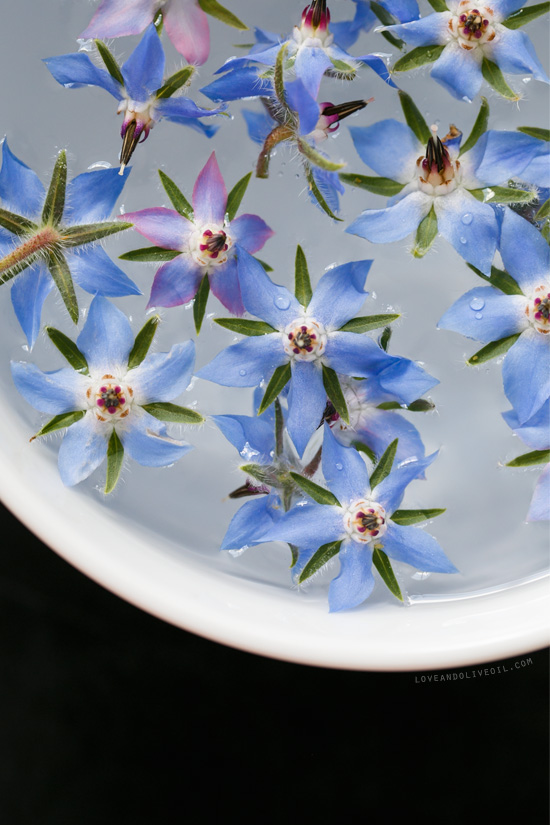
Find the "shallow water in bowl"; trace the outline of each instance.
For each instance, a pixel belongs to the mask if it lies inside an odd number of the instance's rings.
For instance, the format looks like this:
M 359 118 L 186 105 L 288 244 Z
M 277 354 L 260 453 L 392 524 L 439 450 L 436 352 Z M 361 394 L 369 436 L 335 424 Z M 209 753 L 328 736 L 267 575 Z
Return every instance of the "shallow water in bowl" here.
M 495 361 L 474 370 L 463 363 L 480 346 L 456 334 L 435 329 L 436 322 L 455 299 L 480 282 L 443 238 L 421 262 L 410 257 L 408 241 L 376 246 L 342 231 L 366 206 L 384 206 L 381 198 L 350 188 L 342 201 L 343 224 L 335 224 L 309 202 L 295 153 L 281 148 L 273 157 L 269 182 L 253 179 L 239 211 L 260 214 L 276 232 L 259 255 L 273 266 L 272 279 L 289 287 L 292 283 L 296 243 L 303 245 L 314 285 L 329 264 L 373 258 L 364 313 L 386 312 L 390 306 L 404 315 L 395 326 L 390 352 L 420 361 L 441 383 L 428 394 L 437 406 L 433 414 L 407 414 L 422 434 L 427 453 L 441 451 L 426 480 L 411 484 L 403 507 L 447 507 L 447 512 L 428 526 L 461 573 L 421 578 L 407 565 L 396 565 L 398 577 L 409 598 L 456 598 L 542 575 L 547 561 L 547 525 L 524 523 L 539 469 L 515 470 L 499 466 L 528 449 L 513 435 L 499 414 L 510 407 L 503 393 L 500 366 Z M 228 524 L 240 504 L 227 499 L 227 494 L 242 483 L 238 455 L 210 421 L 201 430 L 187 428 L 182 435 L 197 448 L 173 467 L 156 471 L 128 463 L 116 492 L 107 498 L 101 493 L 104 467 L 70 494 L 91 499 L 96 507 L 130 527 L 150 531 L 152 551 L 199 558 L 204 567 L 257 583 L 259 588 L 290 588 L 289 553 L 283 545 L 259 546 L 236 558 L 217 550 Z M 4 125 L 12 150 L 46 181 L 57 149 L 68 147 L 71 174 L 78 174 L 100 160 L 117 163 L 119 122 L 114 101 L 100 89 L 65 90 L 54 83 L 39 58 L 69 52 L 90 14 L 90 7 L 60 0 L 46 9 L 26 0 L 4 11 L 6 30 L 15 33 L 0 57 L 3 74 L 19 73 L 17 89 L 1 89 Z M 196 176 L 214 149 L 228 188 L 255 166 L 256 146 L 247 138 L 241 108 L 260 110 L 259 102 L 232 103 L 233 121 L 224 123 L 211 142 L 176 124 L 161 123 L 135 154 L 132 173 L 119 203 L 127 211 L 168 204 L 155 170 L 163 168 L 189 198 Z M 479 106 L 456 102 L 424 73 L 399 79 L 427 117 L 445 132 L 452 121 L 468 135 Z M 320 99 L 336 101 L 374 95 L 376 101 L 349 123 L 365 126 L 389 116 L 402 119 L 396 94 L 365 68 L 353 85 L 325 78 Z M 491 127 L 512 129 L 520 125 L 547 125 L 547 87 L 534 81 L 525 86 L 527 100 L 518 108 L 490 94 Z M 252 390 L 227 389 L 197 379 L 179 402 L 196 405 L 203 414 L 251 413 Z M 250 0 L 231 0 L 231 9 L 244 19 L 283 33 L 302 11 L 294 1 L 259 4 Z M 214 22 L 212 56 L 192 85 L 193 98 L 226 58 L 241 51 L 226 44 L 251 42 L 250 33 L 239 34 Z M 5 399 L 4 415 L 18 418 L 29 437 L 45 420 L 16 395 L 4 357 L 0 365 L 0 384 Z M 194 335 L 190 307 L 161 311 L 163 321 L 154 346 L 161 351 Z M 131 318 L 136 331 L 143 325 L 146 300 L 155 269 L 152 265 L 122 263 L 122 267 L 141 287 L 145 296 L 115 301 Z M 26 350 L 4 286 L 1 299 L 4 322 L 0 331 L 3 351 L 13 359 L 31 358 Z M 234 338 L 209 320 L 197 342 L 197 368 L 206 363 Z M 325 147 L 335 159 L 346 158 L 349 172 L 370 173 L 355 154 L 346 125 Z M 42 333 L 31 357 L 44 370 L 63 366 L 60 357 Z M 59 439 L 20 443 L 20 456 L 32 468 L 32 452 L 45 451 L 54 467 Z M 75 336 L 58 299 L 49 296 L 42 319 Z M 138 234 L 126 233 L 105 243 L 112 257 L 146 244 Z M 322 602 L 337 562 L 310 585 L 302 598 Z M 24 62 L 15 47 L 27 12 L 35 19 Z M 548 21 L 543 19 L 528 31 L 543 57 L 548 33 Z M 351 52 L 386 51 L 386 43 L 371 32 Z M 334 19 L 352 16 L 354 4 L 336 0 L 331 5 Z M 113 47 L 118 57 L 127 56 L 137 39 L 116 40 Z M 167 67 L 174 71 L 182 62 L 167 42 Z M 211 297 L 207 312 L 218 317 L 228 313 Z M 89 295 L 78 293 L 83 311 L 89 304 Z M 378 586 L 373 600 L 391 598 Z

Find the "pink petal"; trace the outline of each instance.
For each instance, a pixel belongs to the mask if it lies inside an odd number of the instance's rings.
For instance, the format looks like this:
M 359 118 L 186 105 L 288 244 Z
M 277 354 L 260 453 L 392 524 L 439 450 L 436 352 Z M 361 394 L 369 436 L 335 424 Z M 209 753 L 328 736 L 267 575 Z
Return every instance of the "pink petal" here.
M 208 58 L 210 47 L 210 39 L 207 15 L 198 5 L 197 0 L 170 0 L 164 9 L 164 23 L 167 34 L 177 50 L 185 57 L 188 62 L 197 65 L 202 65 Z
M 156 0 L 103 0 L 85 31 L 79 36 L 82 38 L 101 37 L 116 37 L 137 34 L 141 33 L 153 20 L 154 14 L 157 4 Z
M 127 213 L 120 216 L 122 220 L 131 222 L 136 230 L 155 245 L 168 249 L 177 250 L 185 250 L 188 239 L 194 228 L 193 224 L 176 211 L 162 207 L 156 207 L 132 213 Z
M 209 275 L 210 287 L 212 292 L 220 301 L 233 315 L 242 316 L 245 310 L 242 300 L 238 278 L 236 261 L 234 258 L 229 260 L 225 265 L 210 271 Z
M 210 223 L 222 225 L 224 220 L 227 202 L 227 190 L 216 159 L 215 152 L 213 152 L 196 180 L 193 192 L 192 200 L 196 223 Z
M 202 270 L 193 260 L 190 256 L 183 254 L 164 264 L 158 269 L 153 282 L 148 308 L 155 307 L 171 307 L 180 305 L 188 302 L 195 296 L 202 278 Z
M 269 238 L 275 233 L 259 216 L 248 214 L 243 214 L 231 222 L 230 226 L 229 233 L 234 243 L 237 243 L 248 252 L 252 254 L 261 249 Z

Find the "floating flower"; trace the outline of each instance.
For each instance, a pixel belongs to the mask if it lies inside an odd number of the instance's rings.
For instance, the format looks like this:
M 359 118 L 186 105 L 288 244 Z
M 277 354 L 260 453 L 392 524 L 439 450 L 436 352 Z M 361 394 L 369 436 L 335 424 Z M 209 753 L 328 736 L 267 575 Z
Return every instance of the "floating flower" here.
M 141 294 L 137 286 L 114 264 L 96 241 L 128 228 L 130 224 L 107 220 L 128 176 L 119 176 L 116 169 L 98 169 L 81 174 L 67 183 L 67 165 L 65 151 L 59 152 L 47 193 L 35 173 L 13 155 L 5 140 L 2 149 L 2 166 L 0 172 L 0 196 L 3 206 L 0 210 L 0 226 L 5 230 L 0 236 L 0 284 L 15 278 L 11 290 L 11 297 L 15 313 L 31 348 L 40 330 L 43 304 L 55 283 L 74 323 L 78 322 L 78 307 L 72 280 L 89 293 L 113 296 Z
M 161 172 L 161 179 L 177 211 L 159 207 L 122 215 L 121 219 L 130 220 L 137 231 L 157 246 L 128 253 L 121 257 L 131 260 L 168 260 L 156 272 L 149 301 L 149 307 L 170 307 L 184 304 L 199 295 L 194 306 L 195 322 L 198 333 L 202 322 L 209 290 L 236 316 L 244 313 L 239 284 L 237 261 L 242 249 L 252 254 L 261 249 L 273 232 L 260 217 L 247 213 L 234 218 L 250 178 L 250 173 L 237 184 L 228 196 L 214 152 L 196 179 L 191 206 L 173 182 Z M 169 250 L 168 256 L 163 256 L 162 250 Z
M 124 64 L 120 67 L 105 45 L 100 41 L 95 42 L 108 71 L 96 67 L 84 51 L 43 60 L 55 79 L 66 88 L 80 88 L 84 86 L 98 86 L 106 90 L 119 102 L 118 113 L 124 115 L 121 133 L 123 141 L 120 159 L 122 173 L 138 143 L 144 141 L 155 124 L 164 118 L 170 121 L 192 127 L 211 137 L 217 129 L 203 125 L 198 118 L 220 114 L 222 107 L 212 110 L 200 108 L 190 99 L 183 97 L 173 97 L 174 93 L 188 83 L 194 71 L 192 67 L 186 67 L 165 80 L 164 75 L 165 57 L 161 42 L 154 25 L 150 24 L 136 48 Z
M 54 416 L 36 435 L 40 436 L 68 427 L 61 444 L 58 461 L 61 478 L 65 485 L 72 486 L 87 478 L 107 457 L 107 479 L 105 493 L 111 492 L 118 479 L 125 451 L 141 465 L 157 467 L 171 465 L 192 448 L 189 444 L 168 437 L 165 422 L 200 423 L 204 419 L 195 411 L 168 403 L 186 389 L 192 376 L 194 363 L 194 342 L 174 345 L 169 352 L 147 355 L 159 317 L 149 319 L 135 340 L 126 316 L 100 295 L 92 301 L 85 324 L 75 344 L 58 330 L 48 328 L 48 334 L 72 366 L 46 374 L 30 363 L 12 361 L 12 374 L 17 389 L 33 407 Z
M 503 414 L 503 418 L 513 430 L 529 447 L 533 448 L 533 452 L 522 455 L 508 462 L 507 466 L 516 467 L 522 467 L 546 464 L 537 482 L 533 496 L 527 516 L 527 521 L 535 521 L 550 520 L 550 456 L 550 400 L 547 400 L 536 414 L 523 424 L 519 423 L 517 415 L 513 409 Z

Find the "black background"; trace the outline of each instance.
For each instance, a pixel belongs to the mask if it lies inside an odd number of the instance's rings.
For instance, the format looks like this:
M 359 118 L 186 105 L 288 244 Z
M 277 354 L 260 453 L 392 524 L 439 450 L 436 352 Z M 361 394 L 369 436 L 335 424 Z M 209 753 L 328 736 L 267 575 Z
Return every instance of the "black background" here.
M 357 673 L 308 667 L 271 660 L 224 647 L 163 623 L 105 591 L 64 562 L 5 511 L 2 515 L 3 549 L 0 559 L 1 772 L 0 811 L 2 825 L 69 825 L 222 821 L 286 822 L 380 822 L 384 819 L 452 823 L 520 817 L 531 825 L 547 822 L 548 654 L 544 650 L 499 662 L 508 672 L 452 682 L 420 683 L 421 673 Z M 516 670 L 514 663 L 531 658 L 531 663 Z

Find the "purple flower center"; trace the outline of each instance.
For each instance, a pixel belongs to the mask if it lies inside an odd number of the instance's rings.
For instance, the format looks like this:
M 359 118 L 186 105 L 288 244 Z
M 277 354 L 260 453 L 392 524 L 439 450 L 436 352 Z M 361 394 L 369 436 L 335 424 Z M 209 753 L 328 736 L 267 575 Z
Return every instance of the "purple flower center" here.
M 205 252 L 213 259 L 217 259 L 222 251 L 228 251 L 227 236 L 226 231 L 220 230 L 215 233 L 208 229 L 202 234 L 203 242 L 199 246 L 201 252 Z
M 525 313 L 537 332 L 544 334 L 550 334 L 550 293 L 548 285 L 542 284 L 537 287 L 534 292 L 534 296 L 526 306 Z
M 493 17 L 493 10 L 488 7 L 470 7 L 471 0 L 461 0 L 457 10 L 457 15 L 451 18 L 448 25 L 451 32 L 458 40 L 461 47 L 466 50 L 471 50 L 484 43 L 492 41 L 496 34 L 492 25 Z
M 387 529 L 386 513 L 384 509 L 378 502 L 370 501 L 367 499 L 359 499 L 352 502 L 344 513 L 344 526 L 346 531 L 352 540 L 361 543 L 368 543 L 375 539 L 381 538 L 385 533 Z
M 107 374 L 103 376 L 100 386 L 93 393 L 95 397 L 95 407 L 96 417 L 101 421 L 105 421 L 112 420 L 113 417 L 117 419 L 126 417 L 130 411 L 130 406 L 127 401 L 127 396 L 133 397 L 133 391 L 130 386 L 123 388 L 112 375 Z M 87 397 L 90 399 L 92 395 L 92 387 L 87 391 Z
M 324 352 L 326 346 L 327 336 L 324 328 L 322 324 L 314 319 L 310 318 L 301 318 L 294 321 L 286 327 L 283 333 L 283 344 L 285 351 L 293 360 L 310 361 L 316 360 L 321 357 Z

